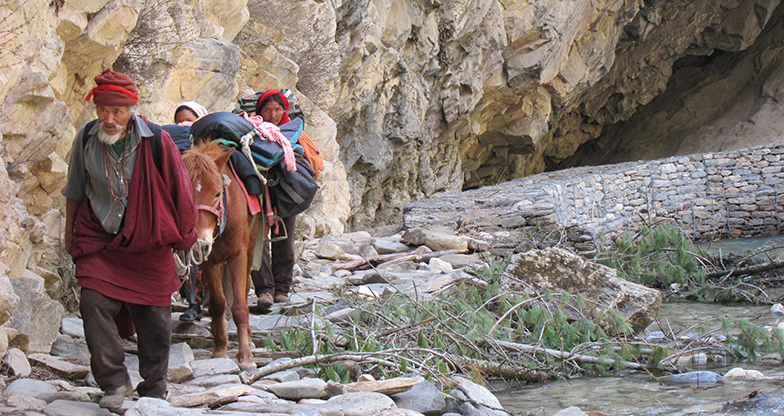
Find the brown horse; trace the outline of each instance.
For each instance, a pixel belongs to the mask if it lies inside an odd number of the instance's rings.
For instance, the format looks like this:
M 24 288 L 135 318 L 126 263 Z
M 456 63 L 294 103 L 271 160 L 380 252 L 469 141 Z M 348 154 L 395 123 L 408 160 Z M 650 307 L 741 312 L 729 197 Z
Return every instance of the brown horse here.
M 226 151 L 218 144 L 207 141 L 198 144 L 183 154 L 183 159 L 193 187 L 194 202 L 199 211 L 197 222 L 199 240 L 192 250 L 193 259 L 199 263 L 209 299 L 209 308 L 214 345 L 213 357 L 226 357 L 228 340 L 224 315 L 226 308 L 226 297 L 223 291 L 224 265 L 230 273 L 233 293 L 231 307 L 232 316 L 236 325 L 239 345 L 237 357 L 241 370 L 256 368 L 250 348 L 249 310 L 247 300 L 250 284 L 250 270 L 255 241 L 251 236 L 257 235 L 258 220 L 254 223 L 248 210 L 245 196 L 241 187 L 234 178 L 228 162 L 232 149 Z

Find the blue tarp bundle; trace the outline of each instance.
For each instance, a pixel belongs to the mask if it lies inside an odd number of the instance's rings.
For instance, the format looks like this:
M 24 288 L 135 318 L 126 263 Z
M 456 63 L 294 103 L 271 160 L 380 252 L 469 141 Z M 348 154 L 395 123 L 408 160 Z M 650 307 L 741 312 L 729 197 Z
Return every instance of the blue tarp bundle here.
M 225 145 L 239 147 L 241 138 L 254 130 L 253 125 L 241 116 L 228 112 L 216 112 L 207 115 L 194 122 L 189 131 L 195 142 L 201 140 L 221 140 Z M 267 168 L 277 165 L 284 159 L 283 150 L 278 143 L 263 138 L 260 134 L 255 134 L 253 143 L 250 147 L 253 158 L 258 165 Z M 291 143 L 295 153 L 302 154 L 302 148 L 297 142 L 304 129 L 304 121 L 302 117 L 297 117 L 289 122 L 279 126 L 281 132 Z

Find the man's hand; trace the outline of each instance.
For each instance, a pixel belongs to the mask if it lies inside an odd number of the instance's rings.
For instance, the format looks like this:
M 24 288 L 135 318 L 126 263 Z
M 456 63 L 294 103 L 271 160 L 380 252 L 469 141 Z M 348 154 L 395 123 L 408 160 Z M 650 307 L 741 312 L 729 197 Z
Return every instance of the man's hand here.
M 64 239 L 65 249 L 71 255 L 73 247 L 74 231 L 74 227 L 76 216 L 80 203 L 81 202 L 68 198 L 66 201 L 66 223 Z
M 64 237 L 65 250 L 70 254 L 72 254 L 73 242 L 73 229 L 72 227 L 67 227 Z M 71 228 L 69 232 L 68 228 Z

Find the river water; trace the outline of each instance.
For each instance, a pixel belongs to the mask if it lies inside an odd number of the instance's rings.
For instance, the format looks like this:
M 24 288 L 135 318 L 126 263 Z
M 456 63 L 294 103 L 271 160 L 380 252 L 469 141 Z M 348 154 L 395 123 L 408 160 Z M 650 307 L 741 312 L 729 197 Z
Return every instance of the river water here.
M 768 380 L 743 382 L 734 384 L 717 383 L 706 386 L 661 384 L 646 372 L 628 371 L 602 377 L 582 377 L 564 381 L 533 385 L 496 384 L 494 392 L 506 409 L 526 413 L 542 408 L 553 414 L 567 407 L 576 406 L 585 412 L 598 412 L 615 416 L 634 415 L 784 415 L 784 365 L 778 359 L 758 362 L 722 362 L 690 367 L 689 370 L 708 370 L 722 374 L 735 367 L 758 370 L 764 373 Z M 754 306 L 750 305 L 730 306 L 683 302 L 663 304 L 658 315 L 658 322 L 649 327 L 648 331 L 663 329 L 666 333 L 671 329 L 675 334 L 701 323 L 703 330 L 719 329 L 724 317 L 743 318 L 758 326 L 775 325 L 779 319 L 770 313 L 770 305 Z M 784 236 L 728 240 L 698 244 L 713 254 L 748 254 L 753 250 L 775 247 L 784 247 Z M 758 389 L 764 396 L 759 400 L 749 401 L 749 405 L 728 404 L 742 399 Z M 770 299 L 775 299 L 784 293 L 784 288 L 767 290 Z
M 717 383 L 709 386 L 661 384 L 645 372 L 628 371 L 602 377 L 585 377 L 534 385 L 494 385 L 498 390 L 494 392 L 506 409 L 527 413 L 542 407 L 552 414 L 571 406 L 576 406 L 585 412 L 592 411 L 615 416 L 630 415 L 784 415 L 784 367 L 778 360 L 758 362 L 712 363 L 689 368 L 695 370 L 709 370 L 722 374 L 734 367 L 759 370 L 767 376 L 777 380 L 751 381 L 734 384 Z M 659 313 L 659 322 L 670 327 L 676 333 L 693 325 L 703 323 L 704 328 L 720 328 L 722 317 L 745 318 L 757 325 L 775 324 L 777 320 L 769 311 L 770 306 L 728 306 L 681 302 L 664 304 Z M 761 391 L 768 399 L 754 401 L 754 405 L 724 407 L 729 402 L 739 400 L 756 390 Z M 648 330 L 658 330 L 658 326 L 654 323 Z
M 696 246 L 706 250 L 711 253 L 715 254 L 720 252 L 726 254 L 732 252 L 739 254 L 749 253 L 752 251 L 758 251 L 765 248 L 784 247 L 784 235 L 776 235 L 774 236 L 749 238 L 741 239 L 732 239 L 697 243 Z

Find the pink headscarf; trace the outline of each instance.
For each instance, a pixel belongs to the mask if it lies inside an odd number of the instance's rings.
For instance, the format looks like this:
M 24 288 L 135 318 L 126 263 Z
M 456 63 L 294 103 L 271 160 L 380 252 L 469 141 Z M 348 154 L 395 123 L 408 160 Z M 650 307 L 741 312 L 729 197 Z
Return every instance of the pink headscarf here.
M 193 101 L 187 101 L 189 102 L 184 102 L 179 105 L 175 111 L 175 116 L 178 111 L 184 107 L 193 112 L 197 117 L 197 119 L 202 117 L 208 114 L 208 112 L 205 107 Z M 189 126 L 193 124 L 193 121 L 185 121 L 178 124 L 180 126 Z

